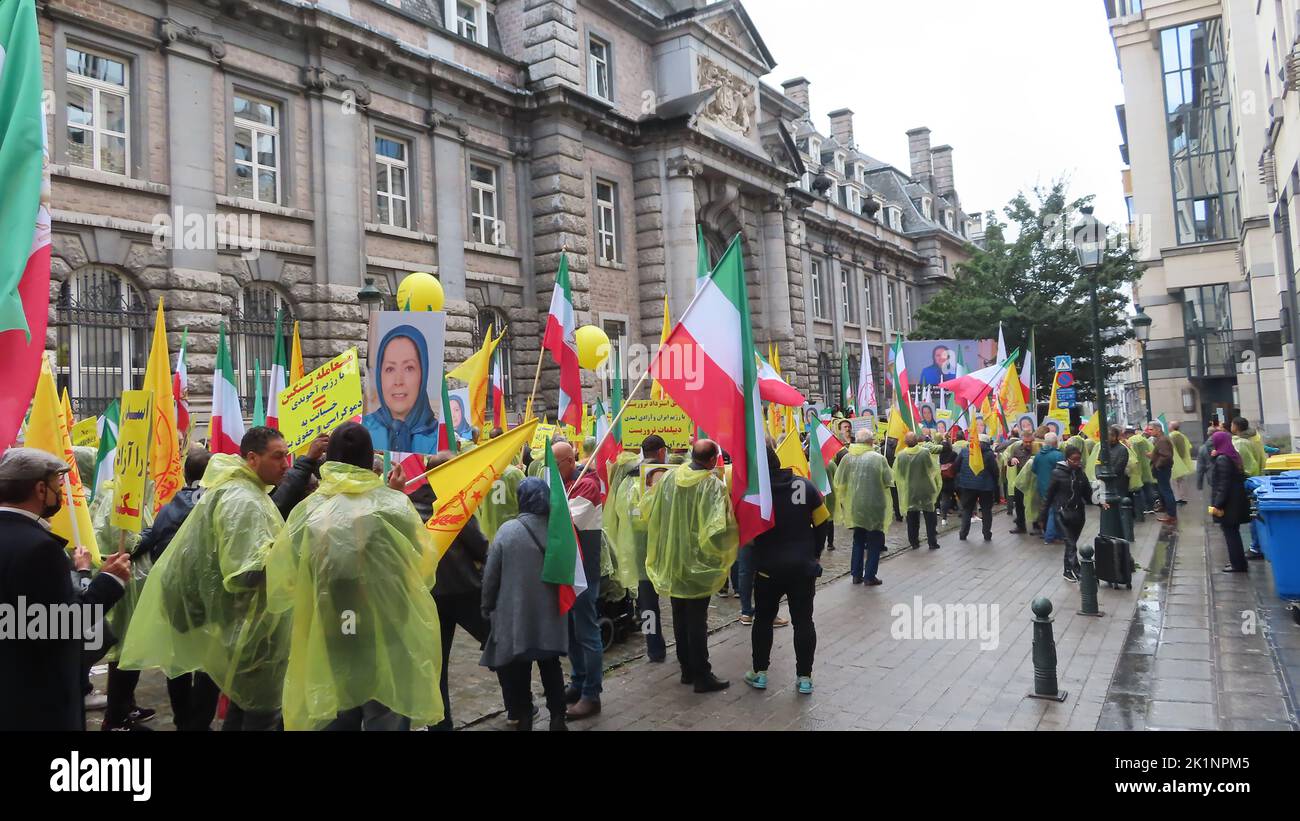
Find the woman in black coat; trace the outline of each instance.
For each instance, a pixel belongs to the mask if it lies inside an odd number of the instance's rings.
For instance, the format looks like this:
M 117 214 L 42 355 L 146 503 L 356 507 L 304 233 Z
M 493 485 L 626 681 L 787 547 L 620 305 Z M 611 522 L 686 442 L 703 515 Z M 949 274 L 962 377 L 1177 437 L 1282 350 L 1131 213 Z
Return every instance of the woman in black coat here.
M 1249 521 L 1249 509 L 1242 461 L 1232 442 L 1231 434 L 1218 430 L 1212 438 L 1211 497 L 1211 515 L 1215 517 L 1223 530 L 1230 563 L 1223 567 L 1223 572 L 1247 572 L 1248 567 L 1239 530 L 1240 525 Z

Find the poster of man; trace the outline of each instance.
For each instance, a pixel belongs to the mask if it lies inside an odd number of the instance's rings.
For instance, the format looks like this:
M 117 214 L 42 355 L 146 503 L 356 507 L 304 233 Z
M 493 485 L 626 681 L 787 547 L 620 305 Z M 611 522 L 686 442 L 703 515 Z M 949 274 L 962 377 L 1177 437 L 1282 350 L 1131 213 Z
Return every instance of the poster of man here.
M 905 360 L 909 374 L 916 374 L 909 380 L 913 387 L 933 386 L 957 377 L 959 359 L 965 374 L 994 363 L 997 356 L 997 339 L 969 340 L 942 339 L 935 340 L 904 342 L 902 346 Z M 893 348 L 887 350 L 888 363 L 893 363 Z
M 369 330 L 369 373 L 366 382 L 366 412 L 362 421 L 371 434 L 374 450 L 430 454 L 438 451 L 441 375 L 443 371 L 445 313 L 393 311 L 374 313 Z
M 853 424 L 848 418 L 837 421 L 836 432 L 839 439 L 847 444 L 853 442 Z

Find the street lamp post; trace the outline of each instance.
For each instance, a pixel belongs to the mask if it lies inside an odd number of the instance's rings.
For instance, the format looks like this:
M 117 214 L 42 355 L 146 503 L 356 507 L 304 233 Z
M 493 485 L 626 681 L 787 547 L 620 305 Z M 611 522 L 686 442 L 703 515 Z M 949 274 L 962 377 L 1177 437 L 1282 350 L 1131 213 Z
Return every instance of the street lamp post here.
M 1103 349 L 1101 337 L 1099 299 L 1099 278 L 1104 259 L 1107 238 L 1105 225 L 1095 218 L 1091 207 L 1083 207 L 1081 221 L 1073 228 L 1072 238 L 1079 265 L 1084 273 L 1091 276 L 1091 304 L 1094 386 L 1098 418 L 1099 458 L 1096 475 L 1104 487 L 1103 500 L 1110 506 L 1101 513 L 1100 531 L 1102 536 L 1125 538 L 1121 505 L 1128 502 L 1127 497 L 1117 491 L 1115 474 L 1111 471 L 1109 432 Z
M 1130 319 L 1130 324 L 1141 347 L 1141 361 L 1143 385 L 1143 390 L 1145 398 L 1145 415 L 1144 423 L 1155 419 L 1150 388 L 1147 355 L 1147 343 L 1149 339 L 1152 320 L 1144 311 L 1141 305 L 1136 305 L 1136 315 Z

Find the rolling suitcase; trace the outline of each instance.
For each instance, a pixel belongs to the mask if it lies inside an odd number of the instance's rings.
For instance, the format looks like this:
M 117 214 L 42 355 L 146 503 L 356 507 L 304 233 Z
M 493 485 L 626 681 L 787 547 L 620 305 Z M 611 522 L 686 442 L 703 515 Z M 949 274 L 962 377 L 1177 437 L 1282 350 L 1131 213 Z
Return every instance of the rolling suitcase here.
M 1099 582 L 1108 582 L 1113 589 L 1123 584 L 1127 589 L 1132 590 L 1132 579 L 1135 568 L 1130 549 L 1130 543 L 1125 540 L 1113 537 L 1097 536 L 1094 542 L 1096 574 Z

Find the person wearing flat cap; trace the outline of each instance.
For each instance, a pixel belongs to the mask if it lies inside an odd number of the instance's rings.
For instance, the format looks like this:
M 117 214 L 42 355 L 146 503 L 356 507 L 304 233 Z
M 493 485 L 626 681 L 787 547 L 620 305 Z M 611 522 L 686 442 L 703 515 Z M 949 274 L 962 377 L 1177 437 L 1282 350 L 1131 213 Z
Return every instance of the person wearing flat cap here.
M 84 731 L 84 707 L 81 664 L 83 647 L 89 645 L 91 630 L 102 641 L 102 617 L 122 595 L 130 571 L 126 552 L 106 557 L 100 571 L 83 591 L 73 587 L 74 559 L 68 555 L 66 540 L 52 533 L 48 520 L 62 507 L 62 475 L 69 469 L 63 460 L 39 449 L 14 447 L 0 455 L 0 615 L 8 612 L 11 626 L 23 619 L 24 629 L 0 630 L 0 730 Z M 88 570 L 90 561 L 86 549 L 77 546 L 75 569 Z M 95 625 L 68 616 L 75 609 L 78 614 L 95 613 Z M 80 625 L 77 636 L 55 628 Z

